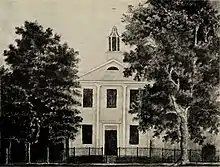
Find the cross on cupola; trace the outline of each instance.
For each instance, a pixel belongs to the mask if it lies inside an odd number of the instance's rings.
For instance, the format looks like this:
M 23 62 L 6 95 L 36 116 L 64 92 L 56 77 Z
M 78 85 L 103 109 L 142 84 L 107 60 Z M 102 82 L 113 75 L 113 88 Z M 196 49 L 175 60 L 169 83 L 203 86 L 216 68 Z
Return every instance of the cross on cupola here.
M 119 51 L 120 51 L 120 37 L 118 33 L 117 28 L 115 25 L 112 29 L 112 31 L 108 38 L 109 38 L 109 51 L 114 51 L 112 52 Z

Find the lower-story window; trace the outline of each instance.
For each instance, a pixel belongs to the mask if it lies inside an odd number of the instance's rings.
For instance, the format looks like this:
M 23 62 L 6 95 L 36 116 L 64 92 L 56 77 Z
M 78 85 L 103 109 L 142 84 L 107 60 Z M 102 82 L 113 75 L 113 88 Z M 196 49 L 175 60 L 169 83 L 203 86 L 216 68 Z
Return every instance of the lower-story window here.
M 129 144 L 135 145 L 139 144 L 139 135 L 138 126 L 134 125 L 130 125 L 130 137 Z
M 82 143 L 85 144 L 92 144 L 92 125 L 82 125 Z

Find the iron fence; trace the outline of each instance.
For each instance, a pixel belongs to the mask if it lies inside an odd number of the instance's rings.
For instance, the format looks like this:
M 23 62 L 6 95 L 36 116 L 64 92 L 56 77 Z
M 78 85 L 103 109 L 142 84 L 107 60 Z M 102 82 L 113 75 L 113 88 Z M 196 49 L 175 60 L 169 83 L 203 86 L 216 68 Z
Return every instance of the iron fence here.
M 46 150 L 48 149 L 35 150 L 31 150 L 30 153 L 27 150 L 23 151 L 15 152 L 7 150 L 8 151 L 5 155 L 5 159 L 7 159 L 8 163 L 72 163 L 95 162 L 107 162 L 108 155 L 105 155 L 105 151 L 103 147 L 98 148 L 92 147 L 86 147 L 82 148 L 74 147 L 75 148 L 59 149 L 54 149 Z M 172 163 L 177 161 L 180 157 L 180 150 L 178 149 L 151 148 L 136 147 L 128 148 L 130 147 L 118 147 L 116 152 L 118 153 L 112 156 L 115 157 L 115 162 L 120 163 L 127 163 L 131 162 L 144 163 Z M 220 162 L 220 151 L 218 150 L 213 151 L 209 152 L 205 152 L 202 150 L 196 150 L 188 149 L 189 160 L 192 162 Z M 13 157 L 21 157 L 19 159 Z M 19 152 L 21 154 L 18 156 Z

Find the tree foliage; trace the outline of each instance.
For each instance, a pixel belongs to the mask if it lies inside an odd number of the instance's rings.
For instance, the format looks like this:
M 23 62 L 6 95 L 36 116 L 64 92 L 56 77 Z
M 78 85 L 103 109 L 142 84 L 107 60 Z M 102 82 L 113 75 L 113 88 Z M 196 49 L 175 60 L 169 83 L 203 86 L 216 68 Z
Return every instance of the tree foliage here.
M 44 29 L 43 27 L 36 22 L 30 22 L 26 21 L 22 27 L 16 27 L 16 34 L 20 37 L 15 40 L 15 45 L 9 45 L 9 49 L 4 51 L 5 60 L 7 64 L 12 72 L 11 75 L 14 85 L 18 86 L 25 90 L 28 97 L 28 101 L 33 105 L 33 111 L 35 111 L 36 115 L 40 122 L 40 129 L 46 129 L 47 131 L 49 141 L 54 142 L 58 142 L 64 139 L 69 138 L 74 139 L 79 128 L 79 124 L 82 120 L 79 109 L 80 103 L 78 100 L 80 96 L 78 77 L 77 63 L 80 60 L 77 58 L 78 52 L 68 46 L 67 43 L 61 43 L 61 38 L 58 34 L 54 34 L 51 28 Z
M 129 67 L 124 70 L 125 77 L 135 74 L 135 80 L 142 80 L 153 81 L 154 85 L 147 85 L 140 92 L 140 97 L 130 112 L 136 114 L 135 119 L 139 122 L 141 130 L 145 131 L 153 127 L 155 136 L 163 135 L 166 140 L 170 139 L 173 141 L 180 141 L 181 135 L 179 128 L 180 119 L 187 118 L 188 129 L 191 139 L 195 142 L 203 142 L 205 135 L 204 131 L 208 131 L 212 133 L 218 133 L 220 111 L 216 104 L 217 92 L 219 85 L 220 38 L 219 34 L 220 18 L 219 13 L 216 7 L 208 0 L 195 1 L 175 0 L 177 1 L 155 0 L 150 0 L 145 3 L 141 3 L 136 7 L 130 6 L 127 14 L 124 15 L 124 21 L 126 24 L 126 29 L 122 36 L 125 44 L 135 47 L 125 54 L 124 62 L 128 63 Z
M 4 137 L 4 138 L 9 139 L 21 140 L 33 142 L 35 141 L 37 136 L 38 136 L 38 119 L 34 116 L 36 116 L 32 105 L 28 100 L 28 97 L 25 91 L 25 90 L 18 86 L 13 84 L 11 77 L 11 73 L 7 68 L 6 70 L 3 66 L 0 68 L 1 84 L 1 132 Z

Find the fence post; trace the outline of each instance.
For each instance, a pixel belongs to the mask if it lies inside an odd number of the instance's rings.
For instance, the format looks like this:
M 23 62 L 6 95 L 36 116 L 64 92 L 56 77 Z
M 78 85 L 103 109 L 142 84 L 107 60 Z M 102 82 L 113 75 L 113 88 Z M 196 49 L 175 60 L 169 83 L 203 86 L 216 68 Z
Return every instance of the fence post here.
M 161 151 L 162 151 L 162 159 L 161 159 L 163 163 L 163 147 Z
M 90 155 L 90 146 L 89 148 L 89 157 Z
M 138 153 L 139 149 L 138 151 L 138 146 L 137 149 L 137 158 L 139 156 Z
M 174 163 L 176 159 L 175 160 L 176 154 L 175 147 L 173 151 L 175 152 L 173 152 L 174 154 Z

